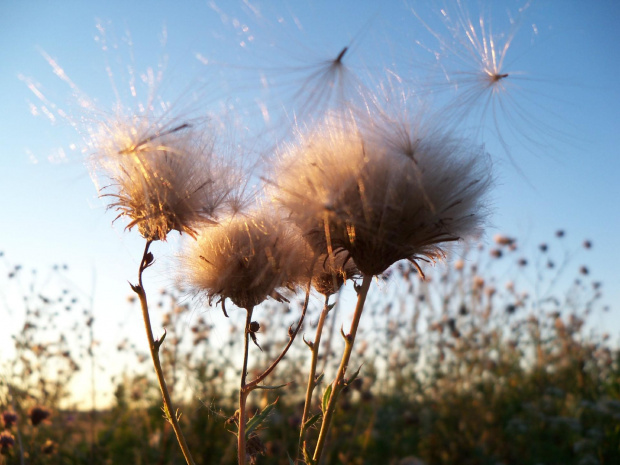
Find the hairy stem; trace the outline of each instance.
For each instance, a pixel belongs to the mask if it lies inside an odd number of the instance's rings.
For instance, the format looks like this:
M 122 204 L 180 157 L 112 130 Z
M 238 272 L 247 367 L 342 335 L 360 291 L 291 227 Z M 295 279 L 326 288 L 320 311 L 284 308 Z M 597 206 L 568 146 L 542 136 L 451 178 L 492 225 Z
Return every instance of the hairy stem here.
M 298 446 L 297 457 L 302 448 L 305 434 L 305 424 L 308 419 L 312 401 L 312 397 L 315 387 L 316 369 L 318 358 L 319 348 L 323 327 L 327 316 L 331 308 L 328 303 L 330 297 L 326 295 L 324 306 L 320 315 L 316 330 L 315 338 L 311 346 L 309 345 L 312 353 L 311 362 L 304 407 L 301 422 L 300 436 Z
M 252 319 L 253 308 L 249 308 L 247 311 L 244 335 L 244 357 L 241 375 L 241 379 L 239 395 L 239 410 L 238 443 L 238 465 L 245 465 L 246 453 L 245 428 L 247 419 L 246 410 L 246 403 L 248 395 L 251 391 L 246 385 L 249 345 L 251 317 Z
M 313 458 L 314 463 L 319 464 L 322 455 L 330 425 L 333 415 L 338 394 L 344 383 L 344 378 L 352 351 L 359 323 L 368 291 L 372 280 L 372 276 L 363 275 L 363 280 L 361 285 L 358 289 L 358 298 L 354 314 L 349 333 L 345 337 L 345 347 L 337 375 L 332 384 L 332 389 L 326 410 L 323 414 L 323 419 L 318 439 Z
M 176 412 L 173 407 L 170 395 L 168 390 L 159 356 L 159 349 L 163 339 L 156 341 L 153 335 L 146 295 L 142 280 L 143 271 L 152 263 L 152 255 L 149 254 L 149 248 L 152 241 L 147 240 L 145 248 L 139 269 L 138 278 L 139 285 L 131 287 L 139 297 L 151 356 L 164 403 L 164 411 L 166 418 L 171 424 L 185 459 L 188 465 L 195 465 L 184 436 L 180 428 Z

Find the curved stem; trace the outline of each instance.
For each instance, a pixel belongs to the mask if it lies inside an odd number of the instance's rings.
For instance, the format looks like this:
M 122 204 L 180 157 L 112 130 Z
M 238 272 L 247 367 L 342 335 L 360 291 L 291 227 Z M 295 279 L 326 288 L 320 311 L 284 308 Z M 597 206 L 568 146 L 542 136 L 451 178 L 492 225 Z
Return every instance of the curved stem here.
M 295 329 L 292 329 L 292 324 L 289 330 L 289 341 L 280 354 L 268 368 L 255 379 L 251 382 L 247 384 L 246 388 L 250 391 L 256 388 L 258 384 L 264 380 L 276 367 L 277 365 L 284 357 L 294 341 L 304 321 L 308 306 L 311 287 L 311 280 L 310 280 L 307 287 L 306 295 L 300 318 Z
M 138 295 L 141 305 L 144 323 L 148 340 L 150 352 L 163 400 L 165 417 L 171 424 L 185 459 L 188 465 L 195 465 L 178 421 L 165 380 L 164 375 L 159 356 L 159 348 L 166 334 L 159 340 L 155 340 L 153 334 L 148 307 L 147 299 L 142 282 L 142 275 L 144 271 L 152 262 L 152 255 L 148 252 L 152 241 L 147 240 L 145 248 L 139 269 L 137 286 L 132 285 L 132 289 Z
M 345 337 L 345 347 L 340 365 L 335 379 L 332 384 L 332 389 L 326 410 L 323 414 L 323 419 L 318 439 L 313 458 L 314 464 L 319 464 L 335 408 L 336 401 L 340 390 L 343 386 L 344 376 L 348 366 L 361 316 L 366 298 L 371 282 L 373 276 L 363 275 L 363 280 L 361 286 L 357 289 L 358 297 L 354 314 L 349 333 Z
M 245 430 L 247 418 L 246 411 L 246 403 L 248 395 L 252 391 L 247 388 L 246 381 L 248 360 L 250 327 L 253 310 L 253 308 L 247 309 L 247 311 L 244 335 L 244 359 L 241 374 L 241 378 L 239 394 L 239 415 L 238 438 L 238 465 L 244 465 L 246 462 L 246 451 Z
M 308 418 L 312 401 L 313 392 L 316 385 L 316 368 L 318 360 L 319 347 L 323 328 L 326 318 L 331 308 L 328 303 L 329 301 L 329 296 L 326 296 L 324 306 L 320 315 L 316 330 L 315 337 L 312 345 L 308 344 L 312 353 L 311 362 L 304 407 L 301 422 L 300 436 L 298 445 L 297 458 L 302 448 L 305 434 L 305 424 Z

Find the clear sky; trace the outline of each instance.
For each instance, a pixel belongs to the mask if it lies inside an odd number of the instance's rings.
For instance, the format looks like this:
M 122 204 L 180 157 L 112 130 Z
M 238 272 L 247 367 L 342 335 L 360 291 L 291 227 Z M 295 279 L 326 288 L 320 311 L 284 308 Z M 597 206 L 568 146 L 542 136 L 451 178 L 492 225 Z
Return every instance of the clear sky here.
M 471 76 L 481 65 L 469 54 L 464 31 L 450 32 L 468 13 L 476 29 L 483 14 L 486 32 L 492 31 L 498 49 L 515 33 L 504 62 L 506 92 L 496 108 L 498 139 L 491 106 L 483 118 L 485 92 L 460 129 L 485 143 L 494 160 L 498 180 L 493 195 L 493 212 L 486 238 L 502 233 L 519 237 L 525 247 L 534 248 L 561 228 L 576 249 L 585 238 L 595 245 L 585 258 L 595 278 L 604 282 L 605 301 L 611 303 L 612 312 L 597 321 L 618 335 L 620 289 L 618 233 L 620 229 L 620 92 L 619 1 L 609 0 L 586 2 L 534 1 L 520 14 L 521 1 L 463 1 L 461 11 L 455 3 L 354 1 L 264 2 L 250 0 L 235 2 L 212 1 L 164 2 L 4 1 L 0 7 L 0 87 L 3 91 L 0 115 L 0 181 L 1 214 L 0 247 L 8 262 L 42 270 L 56 263 L 67 263 L 78 286 L 90 294 L 93 281 L 98 336 L 103 345 L 118 342 L 119 333 L 142 335 L 140 315 L 127 313 L 128 280 L 134 281 L 144 241 L 135 233 L 124 233 L 122 221 L 111 227 L 113 216 L 98 197 L 85 163 L 84 139 L 69 122 L 94 115 L 79 109 L 80 96 L 86 95 L 102 116 L 113 111 L 117 90 L 124 105 L 134 108 L 147 92 L 140 90 L 139 76 L 167 61 L 160 93 L 170 102 L 185 96 L 178 109 L 181 117 L 191 96 L 201 94 L 193 109 L 213 113 L 225 108 L 237 123 L 231 133 L 241 133 L 239 127 L 256 128 L 265 101 L 277 115 L 276 96 L 306 111 L 307 91 L 316 92 L 324 81 L 314 75 L 322 62 L 334 59 L 345 45 L 349 47 L 343 63 L 364 83 L 392 80 L 394 87 L 411 89 L 432 109 L 452 101 L 454 85 L 467 92 Z M 168 284 L 166 261 L 148 276 L 148 287 L 154 291 Z M 0 336 L 19 327 L 19 316 L 0 311 Z M 174 256 L 176 241 L 155 245 L 156 256 Z M 75 92 L 49 64 L 55 61 L 81 92 Z M 138 96 L 134 100 L 128 88 L 134 73 L 138 78 Z M 479 84 L 461 99 L 480 90 Z M 43 92 L 47 103 L 32 92 Z M 71 116 L 64 120 L 59 109 Z

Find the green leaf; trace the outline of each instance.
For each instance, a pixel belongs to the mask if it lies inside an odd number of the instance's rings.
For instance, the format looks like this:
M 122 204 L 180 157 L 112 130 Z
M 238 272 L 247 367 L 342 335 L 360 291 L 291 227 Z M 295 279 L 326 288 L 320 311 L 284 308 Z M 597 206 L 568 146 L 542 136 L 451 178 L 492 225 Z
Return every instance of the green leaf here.
M 260 426 L 260 424 L 264 421 L 275 406 L 278 400 L 277 398 L 273 403 L 266 406 L 263 411 L 255 415 L 247 422 L 245 434 L 247 440 L 250 434 L 256 429 Z
M 323 396 L 322 401 L 322 410 L 323 414 L 325 414 L 327 409 L 327 407 L 332 390 L 332 386 L 330 383 L 326 389 Z

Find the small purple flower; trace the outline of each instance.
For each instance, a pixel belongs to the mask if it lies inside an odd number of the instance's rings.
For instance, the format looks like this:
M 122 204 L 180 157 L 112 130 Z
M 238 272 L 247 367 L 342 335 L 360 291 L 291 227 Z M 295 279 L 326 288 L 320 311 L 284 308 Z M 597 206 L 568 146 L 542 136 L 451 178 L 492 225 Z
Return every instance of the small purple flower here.
M 18 418 L 16 413 L 11 411 L 6 411 L 2 413 L 2 417 L 4 425 L 6 429 L 10 429 L 13 425 L 17 423 Z

